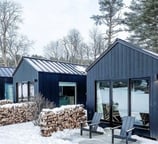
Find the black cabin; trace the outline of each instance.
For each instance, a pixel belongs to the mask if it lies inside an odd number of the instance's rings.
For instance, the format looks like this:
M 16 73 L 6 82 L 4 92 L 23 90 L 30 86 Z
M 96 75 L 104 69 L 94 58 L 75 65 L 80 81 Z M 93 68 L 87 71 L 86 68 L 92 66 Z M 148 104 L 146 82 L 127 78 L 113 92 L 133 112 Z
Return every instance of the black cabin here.
M 15 96 L 14 101 L 18 102 L 23 101 L 28 101 L 36 95 L 41 94 L 46 98 L 52 101 L 56 104 L 56 106 L 62 105 L 75 104 L 86 104 L 86 76 L 85 67 L 80 65 L 73 64 L 42 59 L 26 57 L 23 57 L 20 62 L 13 75 L 14 93 Z
M 102 119 L 110 126 L 119 125 L 121 122 L 121 117 L 128 115 L 135 116 L 136 120 L 135 123 L 136 131 L 142 135 L 147 136 L 158 139 L 158 54 L 149 51 L 138 47 L 120 39 L 117 39 L 97 60 L 88 67 L 87 72 L 87 105 L 89 117 L 96 111 L 103 113 Z

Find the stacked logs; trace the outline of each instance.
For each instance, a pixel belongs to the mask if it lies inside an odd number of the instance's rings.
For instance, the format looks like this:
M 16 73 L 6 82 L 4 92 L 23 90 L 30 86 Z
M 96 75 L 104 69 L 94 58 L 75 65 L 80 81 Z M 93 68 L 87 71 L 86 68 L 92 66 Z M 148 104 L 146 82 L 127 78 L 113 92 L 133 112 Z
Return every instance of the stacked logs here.
M 37 107 L 35 103 L 31 102 L 28 102 L 24 103 L 19 103 L 11 104 L 7 104 L 0 106 L 0 126 L 5 125 L 11 124 L 24 122 L 33 120 L 34 118 L 35 111 L 37 110 Z
M 11 100 L 0 100 L 0 105 L 10 104 L 13 103 Z
M 87 117 L 86 116 L 86 111 L 83 107 L 82 105 L 70 105 L 68 106 L 63 106 L 59 108 L 49 109 L 43 109 L 43 110 L 40 114 L 40 122 L 41 132 L 42 136 L 51 136 L 51 133 L 54 132 L 59 131 L 57 130 L 63 131 L 61 130 L 68 129 L 79 128 L 81 122 L 82 122 L 86 121 Z

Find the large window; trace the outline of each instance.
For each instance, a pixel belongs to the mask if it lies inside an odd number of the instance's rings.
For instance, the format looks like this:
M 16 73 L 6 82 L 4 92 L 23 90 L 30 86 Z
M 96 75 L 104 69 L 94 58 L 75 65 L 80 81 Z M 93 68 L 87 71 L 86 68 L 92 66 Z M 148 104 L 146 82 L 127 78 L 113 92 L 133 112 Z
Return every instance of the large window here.
M 128 82 L 126 81 L 116 81 L 112 83 L 112 92 L 111 97 L 110 95 L 110 82 L 108 81 L 99 81 L 101 82 L 97 82 L 96 87 L 97 85 L 97 111 L 103 113 L 103 119 L 107 121 L 110 121 L 110 114 L 112 111 L 112 118 L 111 118 L 113 122 L 120 123 L 121 121 L 121 117 L 128 115 Z M 110 96 L 112 99 L 112 103 L 111 101 L 110 103 Z
M 107 81 L 100 81 L 102 82 L 98 82 L 96 83 L 97 87 L 97 111 L 103 113 L 103 118 L 108 121 L 110 120 L 110 102 L 109 97 L 110 93 L 109 95 L 110 89 L 110 83 Z
M 59 82 L 59 105 L 63 105 L 74 104 L 76 103 L 76 98 L 77 92 L 76 87 L 76 83 L 72 82 Z
M 28 81 L 24 82 L 22 82 L 16 83 L 16 87 L 17 97 L 17 101 L 19 102 L 30 101 L 34 99 L 34 85 L 33 81 L 32 83 Z
M 140 126 L 147 127 L 148 129 L 149 125 L 149 90 L 150 84 L 148 79 L 133 79 L 131 80 L 127 80 L 107 81 L 100 81 L 96 82 L 96 96 L 97 94 L 96 101 L 96 107 L 97 111 L 103 113 L 103 117 L 102 118 L 107 121 L 114 123 L 120 123 L 122 119 L 123 116 L 127 116 L 130 115 L 135 117 L 135 124 Z
M 134 116 L 135 116 L 136 120 L 136 124 L 138 125 L 149 126 L 149 80 L 144 79 L 140 79 L 138 80 L 131 80 L 131 115 Z

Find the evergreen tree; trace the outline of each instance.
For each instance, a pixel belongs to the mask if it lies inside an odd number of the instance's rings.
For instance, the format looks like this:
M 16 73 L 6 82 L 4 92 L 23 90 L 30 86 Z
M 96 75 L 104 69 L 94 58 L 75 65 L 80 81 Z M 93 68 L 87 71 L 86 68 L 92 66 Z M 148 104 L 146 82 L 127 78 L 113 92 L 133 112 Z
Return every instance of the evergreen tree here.
M 101 13 L 100 15 L 94 15 L 91 17 L 96 23 L 97 24 L 104 24 L 106 27 L 105 35 L 106 34 L 105 38 L 108 42 L 107 41 L 107 46 L 108 46 L 112 43 L 112 39 L 116 36 L 117 33 L 121 31 L 121 30 L 119 26 L 120 26 L 122 20 L 121 19 L 121 9 L 123 6 L 123 0 L 99 0 L 100 9 L 99 9 Z
M 132 0 L 130 7 L 130 11 L 125 13 L 125 20 L 124 22 L 127 26 L 127 30 L 132 33 L 129 39 L 131 41 L 140 45 L 141 46 L 145 47 L 145 48 L 153 51 L 158 53 L 158 1 L 156 0 Z

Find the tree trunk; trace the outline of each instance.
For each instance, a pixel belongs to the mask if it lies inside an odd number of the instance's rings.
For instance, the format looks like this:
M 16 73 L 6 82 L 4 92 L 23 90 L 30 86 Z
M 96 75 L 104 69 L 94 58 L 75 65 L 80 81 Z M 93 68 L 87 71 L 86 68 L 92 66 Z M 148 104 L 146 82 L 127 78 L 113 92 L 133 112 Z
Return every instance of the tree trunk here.
M 6 50 L 7 46 L 6 41 L 6 34 L 2 35 L 4 36 L 3 39 L 2 52 L 2 57 L 4 65 L 4 66 L 8 66 L 7 63 L 7 59 L 6 55 L 7 51 Z

